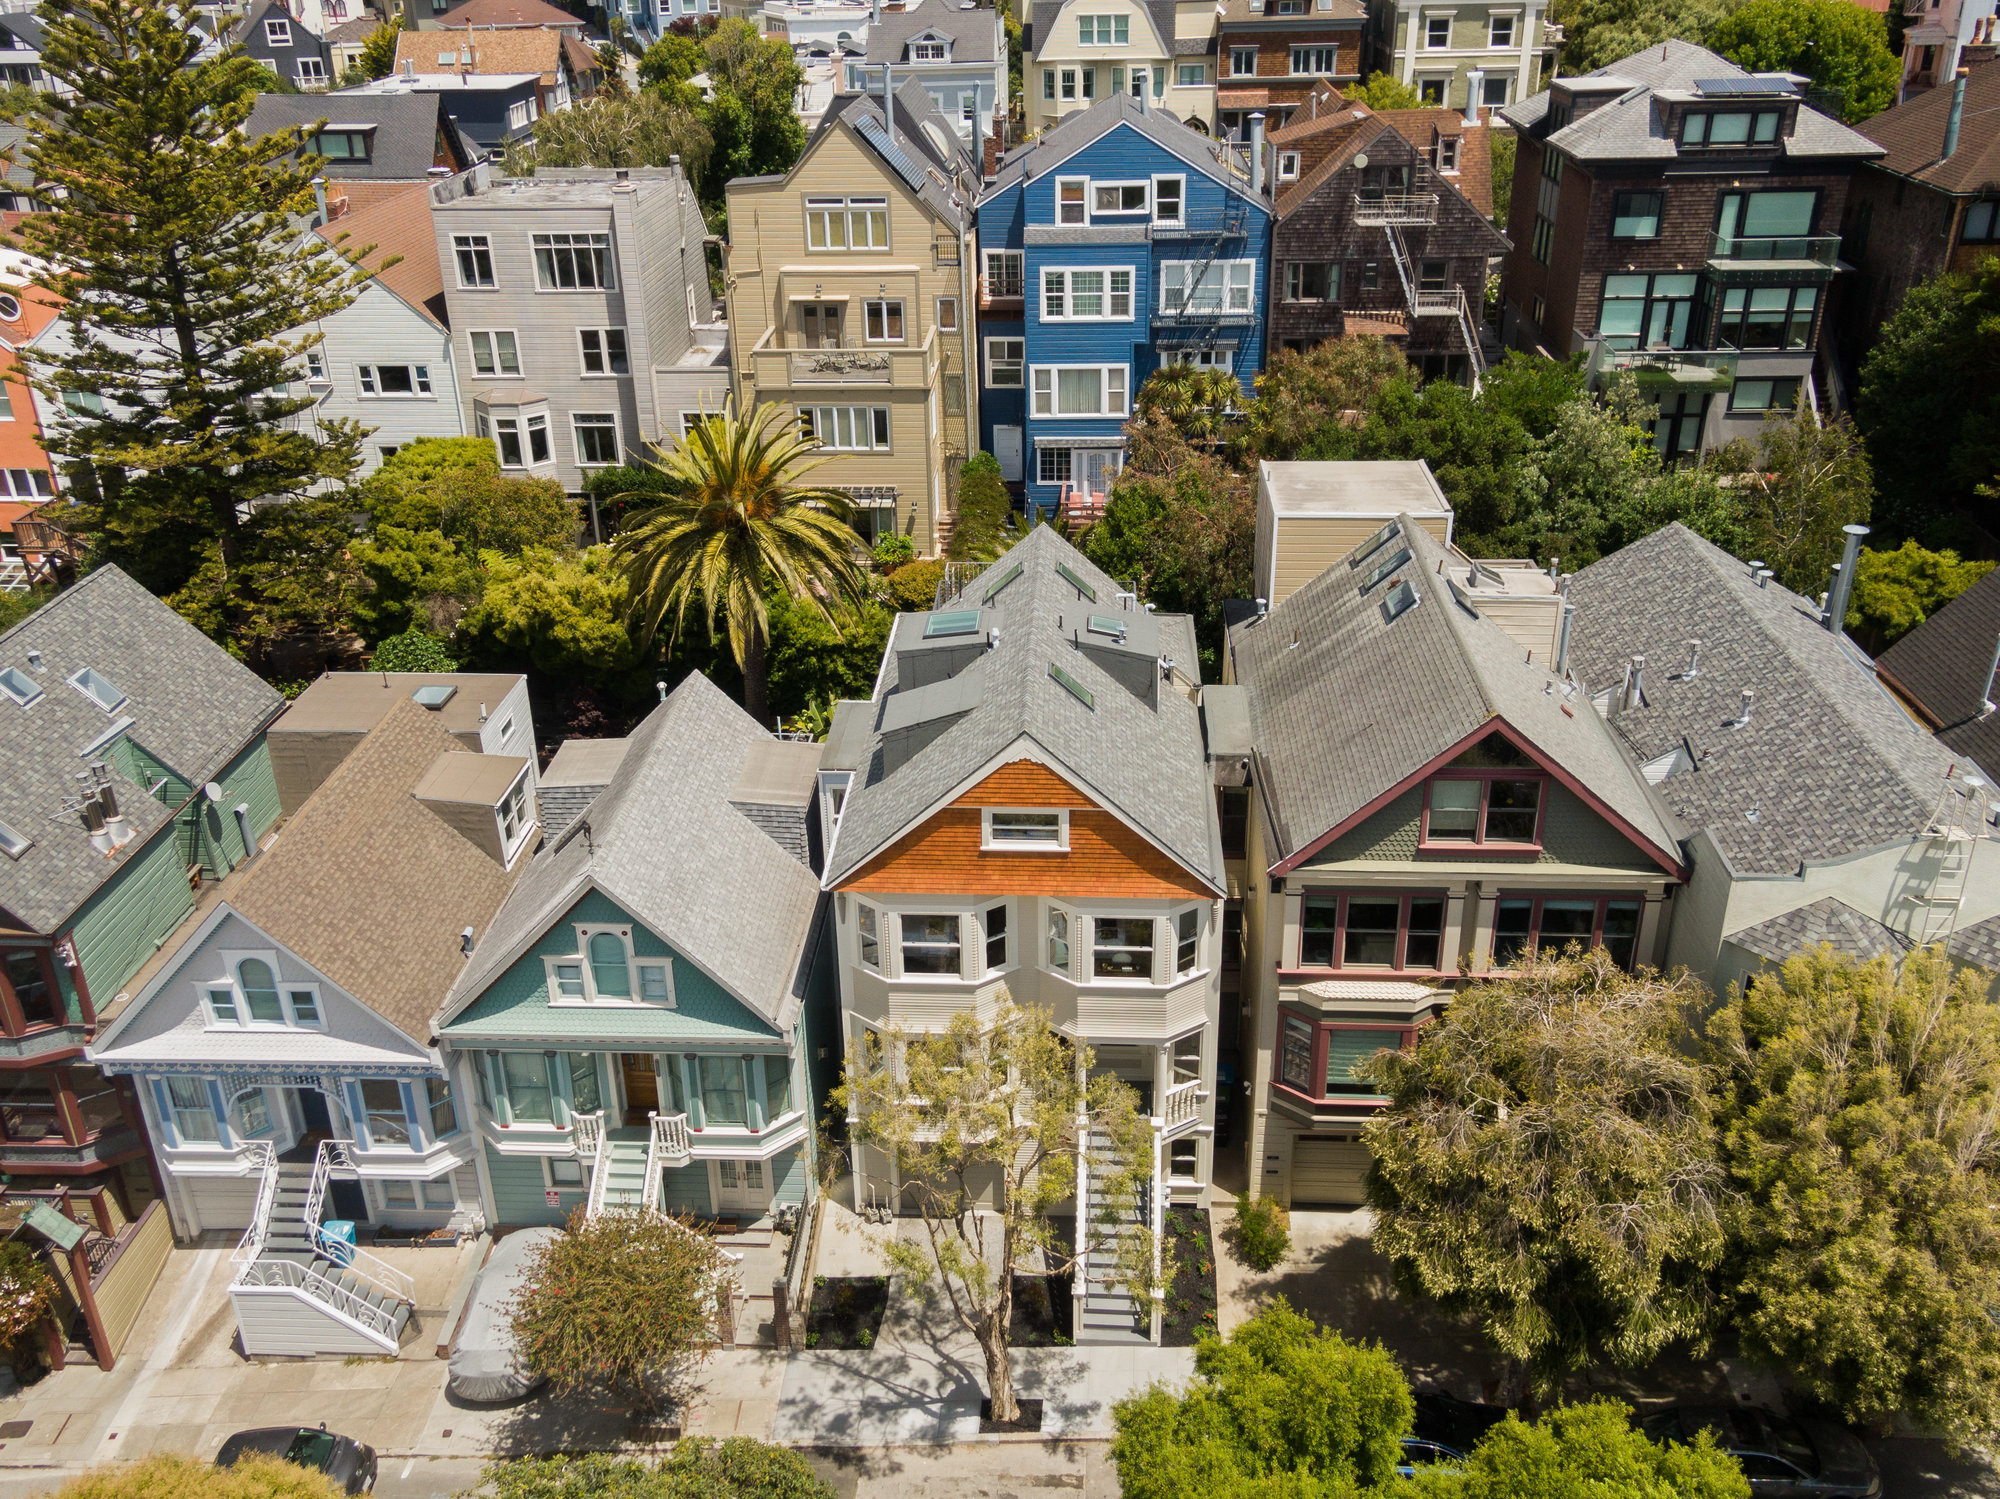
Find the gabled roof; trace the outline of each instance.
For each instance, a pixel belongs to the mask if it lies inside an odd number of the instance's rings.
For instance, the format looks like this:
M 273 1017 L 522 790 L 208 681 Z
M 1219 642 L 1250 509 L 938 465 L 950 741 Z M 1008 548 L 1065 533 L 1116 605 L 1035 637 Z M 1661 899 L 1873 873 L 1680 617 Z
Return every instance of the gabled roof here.
M 1574 79 L 1557 78 L 1558 85 L 1592 80 L 1625 85 L 1614 100 L 1597 105 L 1563 128 L 1545 135 L 1540 128 L 1548 113 L 1549 89 L 1499 111 L 1515 127 L 1545 140 L 1578 161 L 1671 160 L 1678 156 L 1677 142 L 1665 134 L 1652 106 L 1654 92 L 1693 92 L 1698 80 L 1750 78 L 1754 75 L 1715 53 L 1676 38 Z M 1780 143 L 1785 158 L 1854 158 L 1881 156 L 1883 149 L 1867 137 L 1807 104 L 1800 104 L 1794 134 Z
M 1199 878 L 1220 889 L 1223 876 L 1211 781 L 1197 710 L 1179 686 L 1160 684 L 1152 707 L 1071 642 L 1090 614 L 1124 619 L 1136 637 L 1156 629 L 1158 656 L 1172 659 L 1182 681 L 1199 673 L 1192 623 L 1187 616 L 1154 614 L 1118 604 L 1121 587 L 1050 529 L 1038 526 L 943 606 L 981 611 L 980 630 L 998 633 L 979 659 L 944 680 L 912 688 L 899 685 L 898 651 L 921 642 L 930 614 L 899 615 L 879 678 L 866 739 L 843 746 L 858 767 L 846 797 L 825 875 L 829 888 L 847 879 L 1003 756 L 1031 743 L 1063 776 Z M 899 764 L 888 765 L 882 752 L 885 735 L 955 715 L 955 722 Z M 1093 699 L 1087 706 L 1052 674 L 1065 671 Z M 1057 569 L 1065 568 L 1096 592 L 1089 601 Z
M 1032 13 L 1032 35 L 1034 45 L 1027 55 L 1037 55 L 1048 46 L 1048 39 L 1055 23 L 1066 7 L 1076 0 L 1036 0 Z M 1138 7 L 1146 12 L 1159 39 L 1170 49 L 1174 44 L 1176 25 L 1176 0 L 1136 0 Z
M 465 966 L 460 933 L 486 930 L 522 866 L 510 872 L 413 794 L 442 758 L 492 762 L 511 778 L 524 763 L 511 757 L 469 755 L 433 713 L 401 694 L 395 705 L 328 777 L 251 868 L 230 903 L 242 915 L 419 1042 L 428 1041 L 430 1017 Z
M 388 198 L 346 215 L 316 231 L 348 255 L 367 249 L 360 264 L 386 288 L 441 327 L 448 326 L 443 280 L 431 217 L 429 186 L 414 182 Z
M 962 227 L 971 213 L 971 194 L 976 169 L 953 124 L 939 112 L 932 97 L 919 79 L 908 75 L 894 91 L 894 132 L 885 132 L 882 92 L 840 95 L 833 100 L 792 170 L 796 171 L 825 132 L 838 126 L 851 130 L 883 164 L 888 173 L 902 180 L 938 217 Z M 739 180 L 758 184 L 785 181 L 790 173 Z
M 2000 765 L 2000 714 L 1988 713 L 1985 707 L 1996 644 L 2000 642 L 2000 569 L 1984 577 L 1887 650 L 1876 663 L 1879 674 L 1918 707 L 1946 745 L 1990 770 Z
M 1216 10 L 1220 26 L 1226 27 L 1268 22 L 1271 28 L 1306 31 L 1318 26 L 1335 25 L 1347 30 L 1366 21 L 1367 7 L 1358 0 L 1330 0 L 1330 8 L 1314 4 L 1305 14 L 1281 15 L 1273 8 L 1266 11 L 1262 0 L 1218 0 Z
M 790 1027 L 799 1010 L 800 961 L 820 895 L 816 878 L 729 800 L 749 759 L 771 736 L 708 679 L 694 672 L 634 730 L 610 782 L 559 842 L 540 851 L 456 982 L 435 1024 L 446 1026 L 592 889 L 598 890 L 717 982 L 726 992 L 781 1031 Z
M 42 692 L 28 707 L 0 696 L 0 819 L 34 843 L 18 860 L 0 854 L 0 909 L 43 933 L 54 932 L 172 815 L 169 809 L 119 773 L 108 743 L 90 759 L 110 759 L 119 808 L 140 835 L 109 859 L 92 847 L 80 817 L 60 810 L 77 792 L 75 777 L 89 763 L 78 754 L 121 719 L 130 718 L 129 738 L 196 788 L 213 778 L 284 708 L 283 697 L 113 564 L 90 572 L 0 637 L 0 668 L 15 668 L 31 678 Z M 69 684 L 69 678 L 88 666 L 126 697 L 108 713 Z
M 0 16 L 0 29 L 14 35 L 21 47 L 39 52 L 44 44 L 45 31 L 38 17 L 33 12 L 13 12 Z
M 485 77 L 536 73 L 545 86 L 555 83 L 565 56 L 574 69 L 579 63 L 569 48 L 581 46 L 561 31 L 536 28 L 475 31 L 471 34 L 441 30 L 405 31 L 398 38 L 395 72 L 407 76 L 409 63 L 417 76 L 459 73 L 458 62 L 441 60 L 448 52 L 454 59 L 467 50 L 472 51 L 471 74 Z M 581 49 L 588 60 L 583 69 L 596 67 L 594 56 Z
M 1280 190 L 1274 210 L 1281 219 L 1307 203 L 1327 182 L 1387 132 L 1407 143 L 1423 163 L 1423 184 L 1449 195 L 1491 230 L 1494 254 L 1501 253 L 1508 245 L 1498 229 L 1491 229 L 1491 176 L 1488 126 L 1465 127 L 1461 113 L 1446 109 L 1423 109 L 1376 113 L 1355 102 L 1334 115 L 1293 123 L 1271 137 L 1280 149 L 1328 135 L 1326 154 L 1298 179 Z M 1431 152 L 1437 132 L 1461 138 L 1459 175 L 1448 175 L 1436 170 Z
M 1256 778 L 1275 834 L 1273 868 L 1298 861 L 1487 727 L 1503 721 L 1545 762 L 1664 867 L 1679 869 L 1677 832 L 1601 720 L 1542 663 L 1532 661 L 1499 625 L 1462 603 L 1448 578 L 1452 556 L 1407 514 L 1394 523 L 1397 532 L 1358 568 L 1337 562 L 1266 615 L 1233 627 L 1228 636 L 1236 680 L 1246 691 L 1259 770 Z M 1382 605 L 1400 577 L 1415 587 L 1417 602 L 1389 621 Z M 1410 559 L 1363 594 L 1362 584 L 1405 547 Z
M 329 45 L 353 44 L 363 42 L 384 24 L 379 16 L 370 11 L 364 13 L 336 26 L 329 31 L 327 38 Z
M 985 7 L 961 11 L 940 0 L 899 11 L 887 11 L 866 30 L 867 63 L 905 65 L 902 51 L 908 40 L 932 32 L 951 41 L 951 65 L 996 61 L 996 34 L 1002 29 L 995 10 Z
M 261 3 L 253 3 L 230 33 L 230 40 L 239 43 L 246 42 L 254 35 L 261 36 L 263 19 L 275 12 L 276 17 L 288 21 L 293 32 L 292 47 L 317 43 L 324 46 L 324 39 L 292 10 L 286 0 L 261 0 Z
M 335 124 L 374 126 L 370 160 L 360 161 L 321 158 L 314 163 L 316 171 L 331 181 L 426 180 L 435 162 L 439 131 L 447 132 L 448 144 L 461 144 L 441 97 L 436 92 L 364 93 L 343 91 L 335 94 L 305 95 L 260 94 L 244 128 L 253 137 L 289 129 L 309 129 L 322 120 Z M 481 152 L 465 153 L 461 145 L 462 166 L 474 164 Z
M 1772 963 L 1782 963 L 1791 956 L 1828 944 L 1840 954 L 1865 961 L 1886 954 L 1899 960 L 1911 947 L 1910 939 L 1836 898 L 1826 897 L 1726 935 L 1724 939 Z
M 1254 206 L 1268 209 L 1268 199 L 1251 195 L 1248 179 L 1223 162 L 1227 147 L 1187 125 L 1167 111 L 1145 105 L 1130 93 L 1120 92 L 1100 100 L 1087 109 L 1065 115 L 1033 142 L 1008 153 L 981 199 L 982 203 L 1017 182 L 1039 178 L 1119 128 L 1129 127 L 1209 177 L 1235 191 Z
M 1757 588 L 1748 566 L 1676 522 L 1590 565 L 1573 577 L 1567 598 L 1577 607 L 1570 663 L 1589 691 L 1619 693 L 1631 656 L 1644 655 L 1643 705 L 1619 712 L 1611 724 L 1643 764 L 1679 755 L 1678 767 L 1657 784 L 1657 791 L 1692 833 L 1705 828 L 1739 873 L 1793 874 L 1804 861 L 1831 860 L 1917 837 L 1937 806 L 1954 754 L 1915 724 L 1876 679 L 1872 663 L 1853 643 L 1822 628 L 1815 607 L 1775 582 Z M 1701 642 L 1697 676 L 1679 679 L 1695 639 Z M 1754 692 L 1749 724 L 1734 729 L 1746 687 Z
M 2000 176 L 2000 67 L 1988 63 L 1970 68 L 1966 79 L 1960 136 L 1952 157 L 1943 158 L 1944 141 L 1951 109 L 1953 86 L 1943 86 L 1910 96 L 1905 101 L 1857 125 L 1856 130 L 1886 149 L 1877 165 L 1950 193 L 1973 193 L 1988 190 Z
M 578 16 L 540 0 L 463 0 L 434 18 L 439 29 L 463 28 L 467 26 L 508 28 L 517 27 L 580 27 L 584 24 Z

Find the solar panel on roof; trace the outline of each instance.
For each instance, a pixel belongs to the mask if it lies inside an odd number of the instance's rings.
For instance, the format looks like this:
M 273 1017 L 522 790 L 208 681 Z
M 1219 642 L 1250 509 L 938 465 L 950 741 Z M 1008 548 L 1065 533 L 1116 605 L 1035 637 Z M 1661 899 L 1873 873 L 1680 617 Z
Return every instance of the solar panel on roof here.
M 891 165 L 913 190 L 922 191 L 927 184 L 927 179 L 922 171 L 889 136 L 880 123 L 871 116 L 863 115 L 856 119 L 856 126 L 876 151 Z
M 1793 92 L 1793 87 L 1787 79 L 1753 76 L 1694 80 L 1697 93 L 1710 97 L 1782 94 L 1788 95 Z

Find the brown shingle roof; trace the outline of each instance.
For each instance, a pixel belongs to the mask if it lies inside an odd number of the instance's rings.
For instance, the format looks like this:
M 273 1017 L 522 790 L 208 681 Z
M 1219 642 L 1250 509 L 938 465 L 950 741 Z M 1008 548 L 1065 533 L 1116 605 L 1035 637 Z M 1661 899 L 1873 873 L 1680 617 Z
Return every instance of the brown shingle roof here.
M 1953 194 L 1982 191 L 2000 180 L 2000 67 L 1991 63 L 1969 69 L 1958 148 L 1948 160 L 1941 160 L 1953 89 L 1947 85 L 1918 95 L 1853 127 L 1888 150 L 1878 165 Z
M 1448 178 L 1486 218 L 1493 214 L 1491 159 L 1492 125 L 1485 123 L 1469 127 L 1465 124 L 1462 112 L 1444 108 L 1421 108 L 1382 111 L 1380 116 L 1391 123 L 1398 132 L 1422 151 L 1430 151 L 1438 134 L 1462 136 L 1459 174 Z
M 555 83 L 564 34 L 556 30 L 532 28 L 470 32 L 441 30 L 404 32 L 398 38 L 396 72 L 405 72 L 405 63 L 412 63 L 416 74 L 447 74 L 459 72 L 458 63 L 440 61 L 441 54 L 450 53 L 454 58 L 469 46 L 473 55 L 471 72 L 481 76 L 537 73 L 545 85 Z
M 464 0 L 436 18 L 440 26 L 447 29 L 469 25 L 487 27 L 575 27 L 583 25 L 579 17 L 540 0 Z
M 431 219 L 428 186 L 412 183 L 363 207 L 356 207 L 317 232 L 349 254 L 373 246 L 361 259 L 362 265 L 388 288 L 441 326 L 448 326 L 442 276 Z
M 1269 135 L 1274 147 L 1294 147 L 1312 141 L 1316 149 L 1307 153 L 1309 158 L 1319 155 L 1312 168 L 1280 195 L 1276 211 L 1284 215 L 1349 161 L 1354 153 L 1379 136 L 1381 125 L 1386 125 L 1434 161 L 1433 151 L 1438 134 L 1462 136 L 1459 173 L 1438 176 L 1463 194 L 1484 218 L 1492 217 L 1491 124 L 1466 125 L 1461 111 L 1432 107 L 1375 112 L 1359 101 L 1342 98 L 1329 89 L 1319 92 L 1318 113 L 1296 113 L 1290 123 Z
M 464 965 L 459 936 L 466 926 L 483 933 L 514 882 L 514 875 L 411 795 L 441 755 L 461 748 L 433 714 L 406 697 L 392 709 L 289 822 L 246 877 L 233 902 L 238 911 L 406 1033 L 424 1041 L 433 1014 Z

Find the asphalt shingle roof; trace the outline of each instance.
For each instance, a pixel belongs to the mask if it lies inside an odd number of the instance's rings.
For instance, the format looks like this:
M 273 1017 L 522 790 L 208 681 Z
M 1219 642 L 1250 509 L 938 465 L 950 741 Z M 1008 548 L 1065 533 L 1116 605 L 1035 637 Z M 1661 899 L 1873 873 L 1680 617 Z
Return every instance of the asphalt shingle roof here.
M 790 1026 L 800 1006 L 798 966 L 820 896 L 817 879 L 729 801 L 746 761 L 770 736 L 704 675 L 688 676 L 634 731 L 616 773 L 562 840 L 543 849 L 516 887 L 455 984 L 436 1023 L 442 1026 L 477 997 L 591 888 L 599 890 L 749 1008 L 782 1031 Z
M 904 47 L 912 38 L 928 32 L 951 40 L 951 65 L 994 61 L 997 57 L 995 35 L 1000 28 L 994 11 L 985 7 L 962 11 L 939 4 L 924 4 L 901 12 L 884 12 L 880 21 L 867 27 L 867 63 L 905 65 Z
M 1725 940 L 1773 963 L 1781 963 L 1793 955 L 1828 944 L 1838 953 L 1865 961 L 1886 954 L 1898 959 L 1911 948 L 1909 939 L 1834 897 L 1826 897 L 1726 935 Z
M 881 92 L 838 95 L 826 110 L 819 132 L 832 128 L 836 121 L 845 121 L 893 174 L 902 178 L 940 218 L 963 225 L 971 214 L 970 186 L 975 168 L 953 126 L 936 108 L 935 102 L 919 78 L 907 76 L 894 92 L 895 131 L 892 138 L 883 136 L 883 108 Z M 904 174 L 883 148 L 884 139 L 910 166 L 914 180 Z M 947 186 L 941 186 L 925 167 L 929 166 L 945 177 Z M 799 157 L 803 160 L 811 148 L 811 141 Z M 776 176 L 749 181 L 784 180 Z
M 1089 108 L 1065 115 L 1033 142 L 1008 153 L 982 197 L 982 203 L 1015 182 L 1040 177 L 1121 125 L 1128 125 L 1189 164 L 1247 198 L 1252 198 L 1247 177 L 1238 175 L 1221 161 L 1222 146 L 1162 109 L 1143 106 L 1136 97 L 1121 91 L 1098 101 Z M 1268 195 L 1252 200 L 1268 206 Z
M 1676 770 L 1656 788 L 1692 833 L 1706 827 L 1736 871 L 1791 875 L 1806 861 L 1825 861 L 1919 836 L 1938 802 L 1954 754 L 1915 724 L 1876 679 L 1871 662 L 1850 642 L 1821 628 L 1814 606 L 1774 582 L 1758 589 L 1746 565 L 1676 522 L 1583 569 L 1572 579 L 1568 596 L 1577 609 L 1570 664 L 1591 691 L 1619 691 L 1630 656 L 1644 655 L 1643 705 L 1619 713 L 1612 722 L 1642 763 L 1681 751 L 1692 767 Z M 1697 677 L 1679 681 L 1692 638 L 1702 641 Z M 1751 720 L 1743 729 L 1732 728 L 1746 687 L 1754 692 Z
M 260 95 L 244 128 L 253 137 L 293 128 L 308 128 L 320 122 L 375 125 L 370 161 L 320 159 L 315 170 L 330 180 L 426 180 L 436 160 L 438 132 L 453 129 L 442 96 L 434 93 L 390 94 L 339 93 L 328 95 Z M 480 153 L 472 149 L 467 160 L 477 160 Z
M 129 738 L 196 788 L 217 775 L 284 707 L 283 697 L 118 568 L 108 564 L 92 571 L 0 637 L 0 668 L 12 667 L 28 675 L 43 691 L 28 707 L 0 696 L 0 819 L 34 842 L 19 860 L 0 856 L 0 908 L 39 932 L 53 932 L 171 817 L 171 810 L 112 769 L 119 807 L 140 835 L 110 859 L 92 847 L 80 817 L 59 810 L 76 792 L 75 774 L 86 767 L 78 752 L 103 734 L 118 717 L 132 717 Z M 85 666 L 94 669 L 125 695 L 125 701 L 108 714 L 67 682 Z M 39 669 L 31 662 L 29 651 L 40 652 Z
M 1856 126 L 1859 132 L 1881 145 L 1887 153 L 1877 165 L 1953 194 L 1986 192 L 2000 177 L 2000 124 L 1994 117 L 2000 110 L 2000 69 L 1983 63 L 1968 70 L 1958 147 L 1949 159 L 1942 156 L 1954 88 L 1943 86 L 1920 93 Z
M 1190 872 L 1221 889 L 1223 874 L 1211 779 L 1197 709 L 1179 686 L 1162 684 L 1153 708 L 1071 643 L 1086 614 L 1113 615 L 1158 629 L 1158 654 L 1171 658 L 1181 679 L 1199 674 L 1192 622 L 1184 615 L 1152 615 L 1117 604 L 1117 584 L 1049 528 L 1035 528 L 944 607 L 982 610 L 981 630 L 999 634 L 980 659 L 943 682 L 899 692 L 897 649 L 921 637 L 928 615 L 899 615 L 878 685 L 866 743 L 851 746 L 858 768 L 844 805 L 825 877 L 829 887 L 852 875 L 994 759 L 1026 739 L 1039 748 L 1067 780 L 1137 828 Z M 884 772 L 882 727 L 910 717 L 918 694 L 953 700 L 943 706 L 965 715 L 896 768 Z M 1070 674 L 1094 699 L 1088 707 L 1051 676 L 1052 665 Z M 1056 571 L 1060 565 L 1082 579 L 1097 593 L 1090 601 Z M 1019 566 L 1020 572 L 987 604 L 985 595 Z
M 2000 570 L 1991 572 L 1887 650 L 1877 662 L 1878 671 L 1936 724 L 1938 738 L 1952 749 L 1969 756 L 1990 772 L 2000 765 L 2000 714 L 1982 716 L 1996 644 L 2000 639 Z
M 1390 541 L 1375 555 L 1386 562 L 1404 545 L 1412 556 L 1398 574 L 1414 584 L 1420 601 L 1386 624 L 1380 606 L 1396 580 L 1386 577 L 1364 595 L 1359 584 L 1370 573 L 1336 563 L 1264 616 L 1233 627 L 1229 639 L 1235 678 L 1246 691 L 1263 797 L 1276 833 L 1275 864 L 1304 850 L 1485 725 L 1501 718 L 1627 824 L 1661 861 L 1680 864 L 1677 833 L 1601 720 L 1542 663 L 1532 663 L 1504 629 L 1460 603 L 1448 580 L 1449 554 L 1407 515 L 1397 522 L 1403 539 Z

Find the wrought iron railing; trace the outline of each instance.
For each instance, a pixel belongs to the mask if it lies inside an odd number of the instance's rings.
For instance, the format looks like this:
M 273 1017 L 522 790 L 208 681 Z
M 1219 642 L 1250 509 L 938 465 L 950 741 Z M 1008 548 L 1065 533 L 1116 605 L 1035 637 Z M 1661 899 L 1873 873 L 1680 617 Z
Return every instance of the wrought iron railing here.
M 232 1263 L 243 1264 L 255 1261 L 262 1252 L 275 1199 L 278 1176 L 275 1146 L 268 1140 L 255 1140 L 238 1147 L 235 1153 L 244 1175 L 261 1170 L 262 1175 L 249 1225 L 232 1256 Z
M 333 1280 L 297 1260 L 272 1258 L 247 1265 L 236 1281 L 237 1286 L 283 1288 L 301 1291 L 355 1321 L 383 1338 L 393 1347 L 398 1337 L 392 1309 L 388 1306 L 376 1306 L 360 1293 Z

